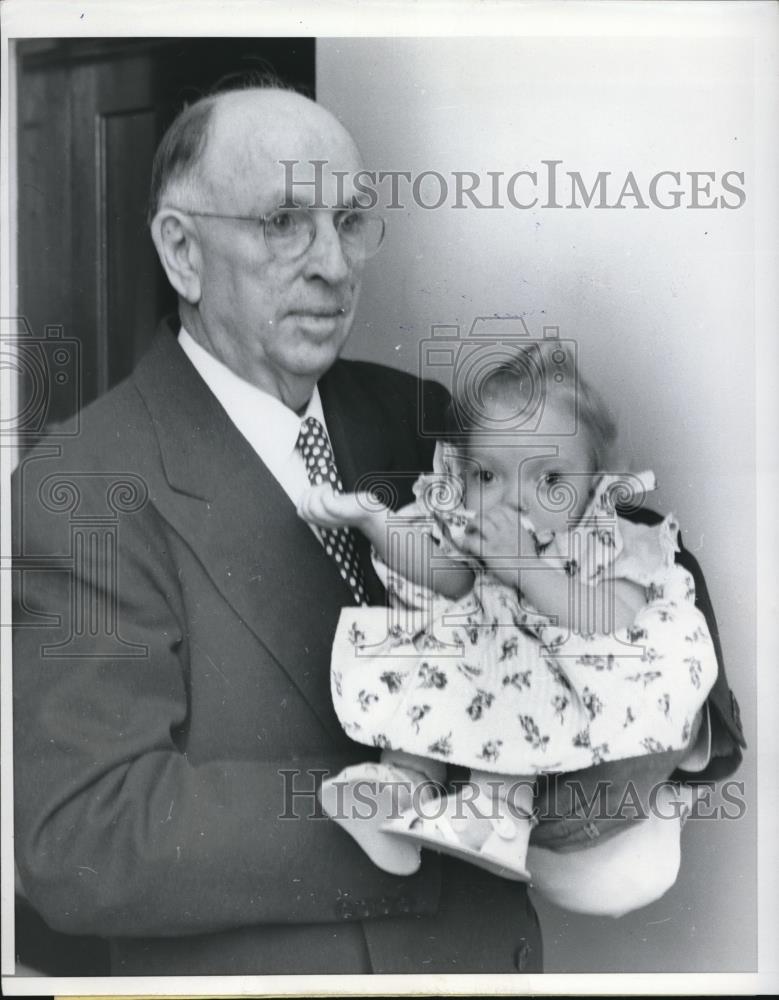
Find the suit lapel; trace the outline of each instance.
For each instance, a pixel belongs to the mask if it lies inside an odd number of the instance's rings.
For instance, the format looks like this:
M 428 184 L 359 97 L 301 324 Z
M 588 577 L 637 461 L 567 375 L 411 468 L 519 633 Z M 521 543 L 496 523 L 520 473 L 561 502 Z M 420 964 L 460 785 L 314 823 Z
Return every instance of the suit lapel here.
M 233 424 L 178 345 L 170 332 L 161 335 L 139 366 L 133 378 L 154 422 L 167 482 L 151 494 L 156 507 L 197 554 L 213 582 L 244 623 L 280 664 L 327 730 L 343 739 L 331 702 L 329 674 L 321 651 L 329 649 L 341 608 L 354 603 L 351 592 L 311 531 L 298 517 L 288 496 Z M 358 473 L 343 439 L 354 427 L 338 406 L 333 412 L 338 460 L 345 462 L 350 480 Z
M 389 472 L 393 464 L 390 435 L 391 427 L 381 426 L 376 403 L 346 365 L 337 364 L 320 381 L 319 387 L 324 413 L 336 463 L 346 492 L 351 492 L 358 488 L 365 489 L 364 477 L 370 473 Z M 384 604 L 385 591 L 373 568 L 369 541 L 355 531 L 355 549 L 362 568 L 367 596 L 372 604 Z
M 339 363 L 321 379 L 319 387 L 329 434 L 332 443 L 337 466 L 346 491 L 353 491 L 367 473 L 387 471 L 392 465 L 391 428 L 380 426 L 379 410 L 367 391 L 347 365 Z

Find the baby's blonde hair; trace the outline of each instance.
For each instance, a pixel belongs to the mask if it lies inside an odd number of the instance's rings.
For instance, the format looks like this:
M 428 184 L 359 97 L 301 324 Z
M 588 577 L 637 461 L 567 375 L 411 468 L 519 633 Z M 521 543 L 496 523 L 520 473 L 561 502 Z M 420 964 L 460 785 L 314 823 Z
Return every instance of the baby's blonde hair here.
M 495 433 L 495 427 L 486 417 L 480 421 L 485 404 L 507 400 L 520 414 L 535 402 L 542 401 L 543 406 L 567 406 L 571 414 L 573 433 L 583 429 L 588 433 L 593 451 L 594 469 L 604 469 L 609 461 L 617 435 L 616 423 L 602 397 L 582 375 L 568 346 L 558 341 L 535 341 L 518 347 L 514 356 L 500 361 L 492 370 L 478 370 L 478 386 L 474 377 L 463 385 L 458 385 L 449 405 L 446 423 L 446 438 L 454 444 L 462 444 L 480 433 Z M 521 429 L 530 436 L 533 432 L 522 425 L 528 423 L 526 415 L 517 422 L 516 430 Z M 503 425 L 503 433 L 513 428 Z

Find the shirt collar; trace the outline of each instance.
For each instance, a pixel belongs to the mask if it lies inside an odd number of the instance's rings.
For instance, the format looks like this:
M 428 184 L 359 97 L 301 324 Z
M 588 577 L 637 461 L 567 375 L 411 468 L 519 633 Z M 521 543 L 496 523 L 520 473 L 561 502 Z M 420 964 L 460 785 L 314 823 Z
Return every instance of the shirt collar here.
M 304 412 L 300 416 L 276 397 L 241 378 L 196 342 L 182 325 L 178 338 L 179 344 L 238 429 L 268 465 L 274 467 L 277 463 L 287 461 L 295 452 L 302 422 L 309 417 L 314 417 L 326 427 L 320 394 L 316 385 Z

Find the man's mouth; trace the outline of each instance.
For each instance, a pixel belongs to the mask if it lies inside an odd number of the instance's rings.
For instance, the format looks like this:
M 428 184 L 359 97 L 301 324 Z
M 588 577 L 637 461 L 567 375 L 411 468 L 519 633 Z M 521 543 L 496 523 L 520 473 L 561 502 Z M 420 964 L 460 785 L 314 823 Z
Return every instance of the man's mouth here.
M 340 306 L 334 306 L 330 307 L 321 307 L 301 308 L 290 311 L 290 315 L 297 317 L 320 319 L 336 319 L 346 314 L 348 310 L 344 307 Z
M 336 333 L 347 312 L 345 307 L 313 307 L 311 308 L 293 310 L 288 314 L 300 329 L 310 336 L 328 338 Z

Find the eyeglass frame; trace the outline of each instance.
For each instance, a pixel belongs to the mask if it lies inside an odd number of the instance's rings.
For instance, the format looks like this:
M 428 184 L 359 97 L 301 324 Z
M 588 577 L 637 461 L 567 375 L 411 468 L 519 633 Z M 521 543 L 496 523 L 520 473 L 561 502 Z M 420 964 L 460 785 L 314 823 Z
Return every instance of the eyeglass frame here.
M 281 207 L 265 215 L 240 215 L 190 210 L 181 208 L 177 206 L 164 206 L 169 210 L 196 217 L 213 218 L 251 222 L 262 224 L 263 239 L 268 250 L 274 258 L 291 262 L 299 259 L 305 255 L 315 241 L 317 228 L 312 215 L 314 209 L 304 206 Z M 273 217 L 281 213 L 304 214 L 310 218 L 312 223 L 309 242 L 303 250 L 289 258 L 280 257 L 268 243 L 267 224 Z M 377 253 L 383 242 L 386 231 L 386 220 L 384 216 L 372 213 L 370 217 L 376 219 L 381 222 L 381 233 L 376 248 L 370 255 L 366 255 L 364 259 L 369 259 Z M 368 209 L 353 207 L 331 210 L 333 215 L 340 212 L 345 215 L 353 213 L 368 213 Z M 339 225 L 340 221 L 334 225 L 339 237 L 339 245 L 341 240 Z

